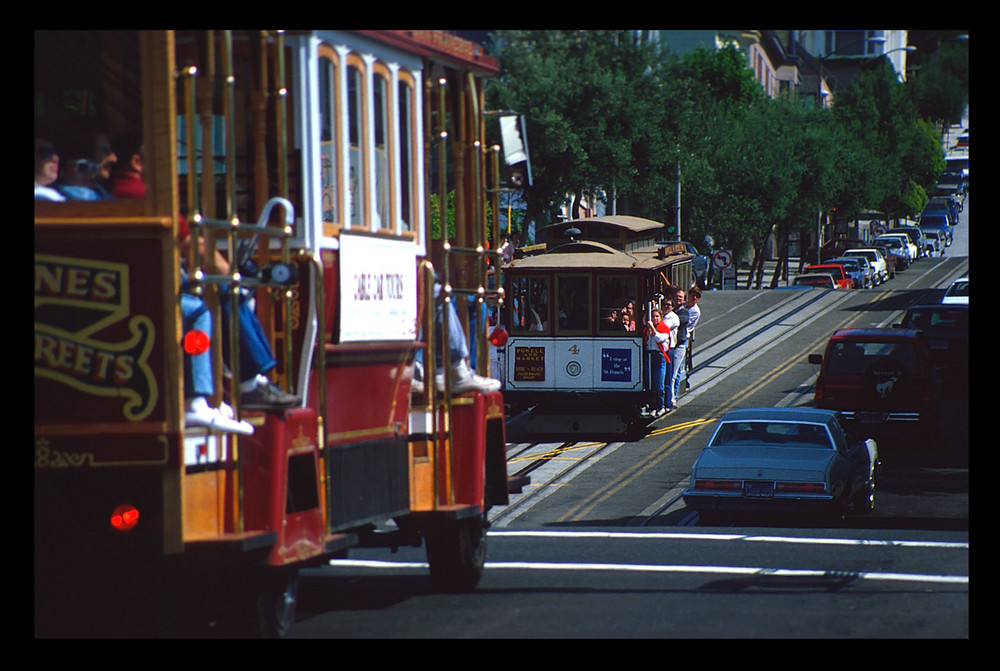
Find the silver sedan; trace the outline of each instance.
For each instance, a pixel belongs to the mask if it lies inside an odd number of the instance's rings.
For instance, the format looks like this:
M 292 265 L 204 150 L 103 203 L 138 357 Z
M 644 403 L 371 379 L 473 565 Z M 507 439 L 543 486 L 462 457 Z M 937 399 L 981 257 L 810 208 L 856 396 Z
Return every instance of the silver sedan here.
M 810 513 L 834 520 L 842 519 L 850 507 L 860 515 L 873 510 L 879 458 L 876 441 L 870 438 L 855 440 L 849 436 L 836 412 L 809 408 L 751 408 L 730 411 L 722 417 L 709 442 L 694 463 L 689 486 L 683 493 L 685 504 L 698 511 L 702 520 L 740 512 Z

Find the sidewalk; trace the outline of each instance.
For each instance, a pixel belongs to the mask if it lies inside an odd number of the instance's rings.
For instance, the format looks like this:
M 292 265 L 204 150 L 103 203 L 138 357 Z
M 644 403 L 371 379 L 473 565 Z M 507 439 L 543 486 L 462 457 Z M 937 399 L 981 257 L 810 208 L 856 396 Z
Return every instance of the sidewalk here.
M 788 258 L 787 279 L 779 278 L 777 286 L 786 286 L 792 284 L 798 273 L 800 260 L 797 256 Z M 771 287 L 771 280 L 777 264 L 777 260 L 768 260 L 764 262 L 764 272 L 762 276 L 760 285 L 762 289 Z M 749 273 L 749 260 L 744 266 L 737 269 L 736 286 L 736 290 L 746 290 Z M 717 284 L 715 290 L 719 290 Z

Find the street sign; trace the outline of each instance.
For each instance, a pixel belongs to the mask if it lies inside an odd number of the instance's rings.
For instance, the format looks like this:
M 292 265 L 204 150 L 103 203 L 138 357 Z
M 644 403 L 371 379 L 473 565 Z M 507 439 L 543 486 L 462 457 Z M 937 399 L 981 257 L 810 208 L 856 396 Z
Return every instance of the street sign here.
M 728 269 L 732 264 L 733 258 L 732 253 L 728 250 L 718 250 L 713 255 L 713 264 L 717 269 L 722 270 Z

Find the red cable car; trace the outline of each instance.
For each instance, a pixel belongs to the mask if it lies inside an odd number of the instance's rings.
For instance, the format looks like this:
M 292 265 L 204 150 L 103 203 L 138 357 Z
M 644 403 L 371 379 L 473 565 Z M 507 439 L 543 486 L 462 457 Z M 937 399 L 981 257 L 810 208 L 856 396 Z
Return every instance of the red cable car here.
M 488 508 L 507 503 L 504 406 L 498 383 L 456 394 L 450 374 L 436 388 L 434 370 L 469 365 L 433 345 L 443 332 L 435 313 L 443 305 L 445 333 L 454 313 L 478 363 L 477 380 L 488 380 L 486 311 L 501 302 L 502 292 L 490 287 L 486 199 L 499 174 L 482 109 L 482 81 L 499 69 L 477 46 L 442 31 L 36 31 L 35 378 L 35 502 L 36 634 L 73 636 L 195 633 L 284 635 L 293 622 L 298 568 L 325 563 L 356 546 L 426 544 L 431 576 L 445 590 L 472 590 L 483 572 Z M 226 320 L 226 305 L 250 306 L 274 355 L 260 386 L 294 400 L 283 407 L 255 406 L 243 392 L 250 333 L 242 319 Z M 211 356 L 212 390 L 205 398 L 209 424 L 192 426 L 186 413 L 191 358 Z M 432 235 L 431 198 L 455 194 L 455 238 Z M 79 148 L 63 131 L 82 117 L 111 143 Z M 181 293 L 202 302 L 212 327 L 190 331 L 179 303 Z M 144 187 L 113 199 L 98 199 L 120 173 Z M 180 245 L 185 225 L 199 244 Z M 423 364 L 427 384 L 413 383 Z

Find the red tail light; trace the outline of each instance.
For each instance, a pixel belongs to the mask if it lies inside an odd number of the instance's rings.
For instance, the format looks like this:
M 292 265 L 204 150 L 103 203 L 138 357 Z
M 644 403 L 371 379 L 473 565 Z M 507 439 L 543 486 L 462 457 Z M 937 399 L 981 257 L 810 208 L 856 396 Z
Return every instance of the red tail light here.
M 202 354 L 208 350 L 210 342 L 209 336 L 203 331 L 195 329 L 185 334 L 183 341 L 184 350 L 187 354 L 194 355 Z
M 110 519 L 110 524 L 115 530 L 123 532 L 129 531 L 137 526 L 139 519 L 139 513 L 138 509 L 130 504 L 124 504 L 116 507 L 112 513 Z
M 826 488 L 825 484 L 821 482 L 807 483 L 779 483 L 775 483 L 775 493 L 791 493 L 814 494 L 822 494 L 826 493 Z
M 743 483 L 741 480 L 695 480 L 695 489 L 711 490 L 716 491 L 742 491 Z

